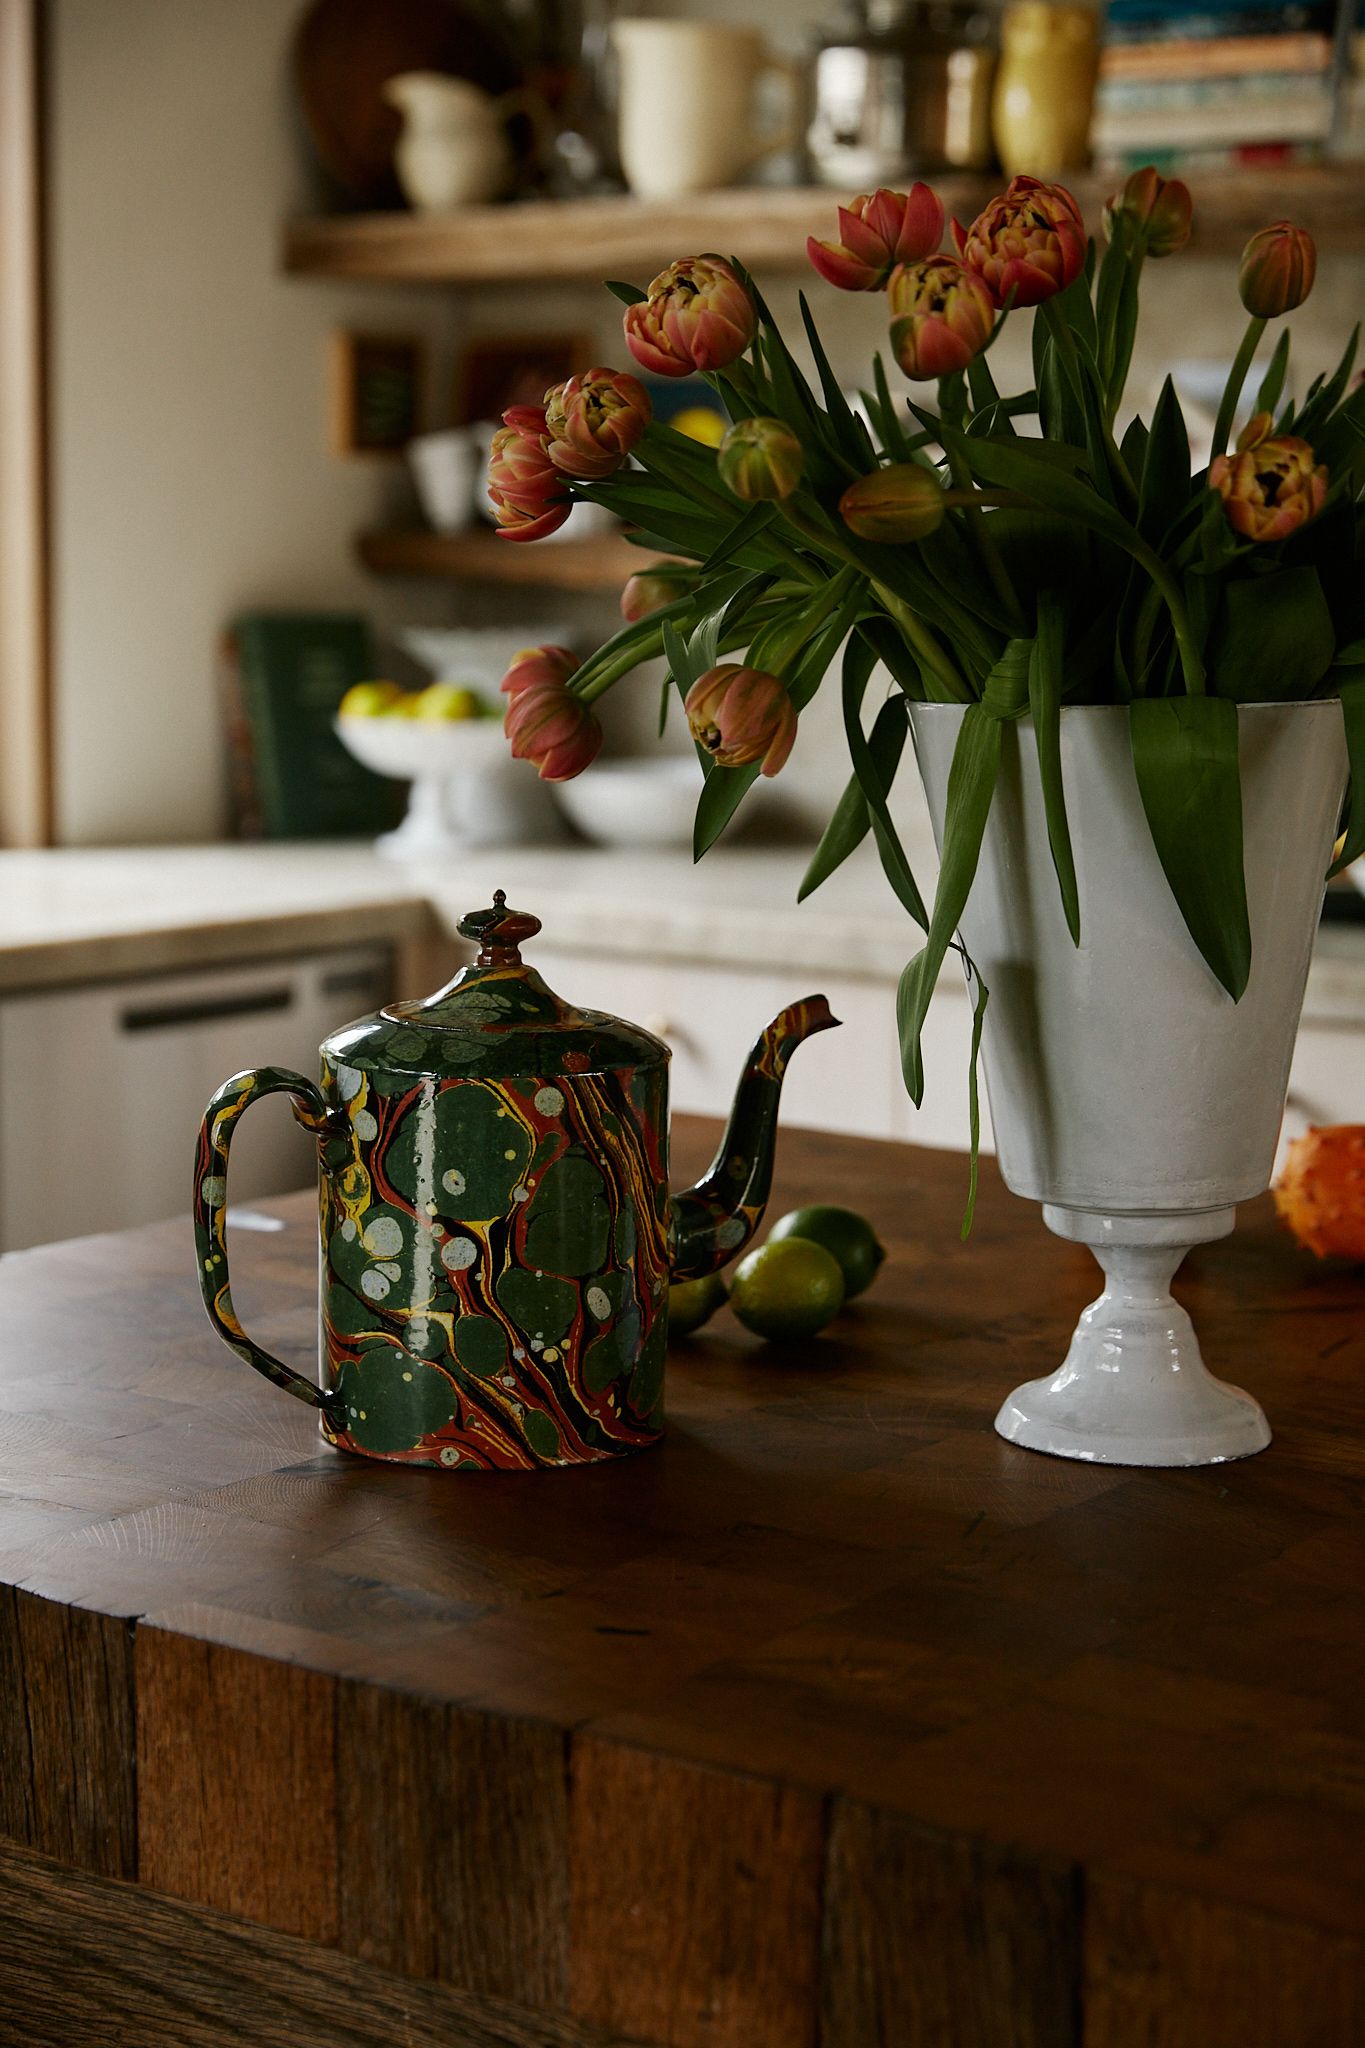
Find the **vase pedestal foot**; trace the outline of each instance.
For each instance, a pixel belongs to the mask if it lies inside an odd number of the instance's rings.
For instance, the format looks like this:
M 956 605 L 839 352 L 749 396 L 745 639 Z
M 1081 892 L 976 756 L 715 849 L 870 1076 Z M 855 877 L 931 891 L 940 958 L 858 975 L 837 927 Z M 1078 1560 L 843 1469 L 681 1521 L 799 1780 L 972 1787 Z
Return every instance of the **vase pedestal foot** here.
M 1236 1218 L 1233 1208 L 1176 1215 L 1112 1216 L 1045 1205 L 1044 1221 L 1055 1234 L 1088 1245 L 1105 1273 L 1105 1289 L 1081 1315 L 1060 1371 L 1016 1388 L 996 1416 L 995 1430 L 1012 1443 L 1057 1456 L 1130 1466 L 1197 1466 L 1246 1457 L 1266 1447 L 1272 1436 L 1263 1411 L 1251 1396 L 1214 1378 L 1205 1367 L 1189 1316 L 1170 1294 L 1170 1281 L 1191 1246 L 1229 1234 Z

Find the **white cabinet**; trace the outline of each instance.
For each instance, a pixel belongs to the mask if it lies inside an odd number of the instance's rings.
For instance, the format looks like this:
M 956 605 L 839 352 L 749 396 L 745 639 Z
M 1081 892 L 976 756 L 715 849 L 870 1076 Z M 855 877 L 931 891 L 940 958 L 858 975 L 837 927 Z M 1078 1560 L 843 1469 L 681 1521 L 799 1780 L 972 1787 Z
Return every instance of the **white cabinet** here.
M 1295 1049 L 1285 1120 L 1285 1137 L 1298 1136 L 1311 1125 L 1365 1122 L 1365 1022 L 1354 1026 L 1334 1019 L 1320 1021 L 1309 1017 L 1302 1023 Z
M 338 1026 L 374 1008 L 391 994 L 392 962 L 386 947 L 368 947 L 287 962 L 271 962 L 0 999 L 0 1250 L 138 1224 L 189 1211 L 195 1134 L 210 1093 L 235 1071 L 264 1064 L 288 1066 L 315 1077 L 320 1040 Z M 247 1200 L 305 1185 L 316 1175 L 315 1146 L 279 1100 L 254 1108 L 234 1140 L 230 1184 L 234 1200 Z
M 788 1004 L 814 992 L 825 993 L 842 1028 L 815 1036 L 795 1054 L 784 1085 L 782 1118 L 793 1125 L 956 1148 L 967 1146 L 967 1072 L 972 1012 L 965 991 L 946 979 L 936 998 L 925 1033 L 926 1101 L 917 1113 L 904 1091 L 900 1072 L 893 985 L 884 981 L 700 963 L 561 952 L 537 942 L 530 958 L 556 992 L 573 1002 L 624 1016 L 662 1037 L 673 1049 L 671 1099 L 674 1109 L 720 1115 L 727 1111 L 745 1055 L 762 1028 Z

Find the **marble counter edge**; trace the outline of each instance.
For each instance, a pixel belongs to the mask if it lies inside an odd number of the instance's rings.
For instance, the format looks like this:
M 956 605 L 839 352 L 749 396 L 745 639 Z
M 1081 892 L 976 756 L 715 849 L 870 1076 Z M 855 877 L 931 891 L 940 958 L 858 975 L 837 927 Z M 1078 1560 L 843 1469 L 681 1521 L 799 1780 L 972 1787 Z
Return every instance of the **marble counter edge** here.
M 798 905 L 795 894 L 809 853 L 800 847 L 723 850 L 697 869 L 684 854 L 643 851 L 627 864 L 616 854 L 579 846 L 481 849 L 452 864 L 389 865 L 370 853 L 310 843 L 306 849 L 232 846 L 22 856 L 9 873 L 20 895 L 29 875 L 58 883 L 7 931 L 0 899 L 0 996 L 282 957 L 359 942 L 457 943 L 457 920 L 498 885 L 545 914 L 545 946 L 603 957 L 632 958 L 893 985 L 921 938 L 869 857 L 859 853 L 810 904 Z M 1365 931 L 1337 926 L 1320 934 L 1309 977 L 1304 1017 L 1314 1024 L 1365 1025 Z M 187 891 L 184 872 L 166 893 L 179 908 L 168 913 L 142 878 L 160 855 L 176 856 L 193 871 L 196 887 Z M 79 881 L 106 862 L 101 891 L 86 903 Z M 949 959 L 941 977 L 944 988 L 966 994 L 957 963 Z M 234 895 L 249 902 L 241 915 L 229 914 Z M 44 911 L 55 928 L 40 936 L 37 927 Z

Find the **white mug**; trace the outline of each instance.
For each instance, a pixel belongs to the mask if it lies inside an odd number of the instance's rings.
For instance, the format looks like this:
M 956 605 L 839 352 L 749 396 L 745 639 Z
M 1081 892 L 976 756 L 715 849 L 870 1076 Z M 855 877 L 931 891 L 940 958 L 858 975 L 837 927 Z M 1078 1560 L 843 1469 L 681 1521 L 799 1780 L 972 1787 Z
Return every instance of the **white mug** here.
M 668 200 L 728 185 L 767 154 L 792 142 L 796 131 L 795 116 L 781 128 L 762 135 L 755 128 L 754 101 L 758 82 L 765 72 L 776 71 L 787 80 L 793 103 L 797 97 L 799 66 L 768 52 L 757 30 L 694 20 L 627 18 L 612 25 L 611 34 L 619 68 L 619 134 L 621 163 L 631 190 L 642 198 Z
M 482 483 L 487 459 L 487 442 L 481 439 L 480 428 L 446 430 L 417 436 L 408 442 L 406 452 L 421 507 L 431 526 L 439 533 L 459 532 L 472 524 L 476 508 L 476 491 Z

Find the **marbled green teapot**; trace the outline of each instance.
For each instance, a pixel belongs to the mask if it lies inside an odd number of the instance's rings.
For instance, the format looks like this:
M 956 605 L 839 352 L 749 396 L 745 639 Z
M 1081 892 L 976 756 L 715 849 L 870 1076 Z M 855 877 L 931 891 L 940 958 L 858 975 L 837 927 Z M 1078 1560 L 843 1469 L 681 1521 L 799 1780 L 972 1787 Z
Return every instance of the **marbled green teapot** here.
M 234 1075 L 212 1097 L 200 1130 L 195 1170 L 195 1216 L 200 1288 L 212 1323 L 233 1351 L 289 1392 L 317 1407 L 329 1442 L 371 1457 L 457 1469 L 522 1469 L 587 1463 L 643 1449 L 661 1436 L 669 1279 L 703 1277 L 731 1259 L 756 1231 L 770 1187 L 779 1093 L 788 1058 L 803 1038 L 836 1022 L 823 995 L 788 1007 L 758 1038 L 744 1070 L 722 1144 L 705 1179 L 678 1197 L 667 1193 L 667 1045 L 633 1024 L 564 1003 L 519 956 L 540 921 L 508 908 L 500 890 L 491 909 L 468 915 L 458 929 L 481 947 L 476 959 L 435 997 L 392 1005 L 335 1033 L 321 1047 L 321 1084 L 271 1066 Z M 225 1229 L 229 1145 L 239 1116 L 260 1095 L 288 1093 L 297 1120 L 317 1135 L 321 1166 L 320 1387 L 261 1349 L 244 1332 L 232 1306 Z

